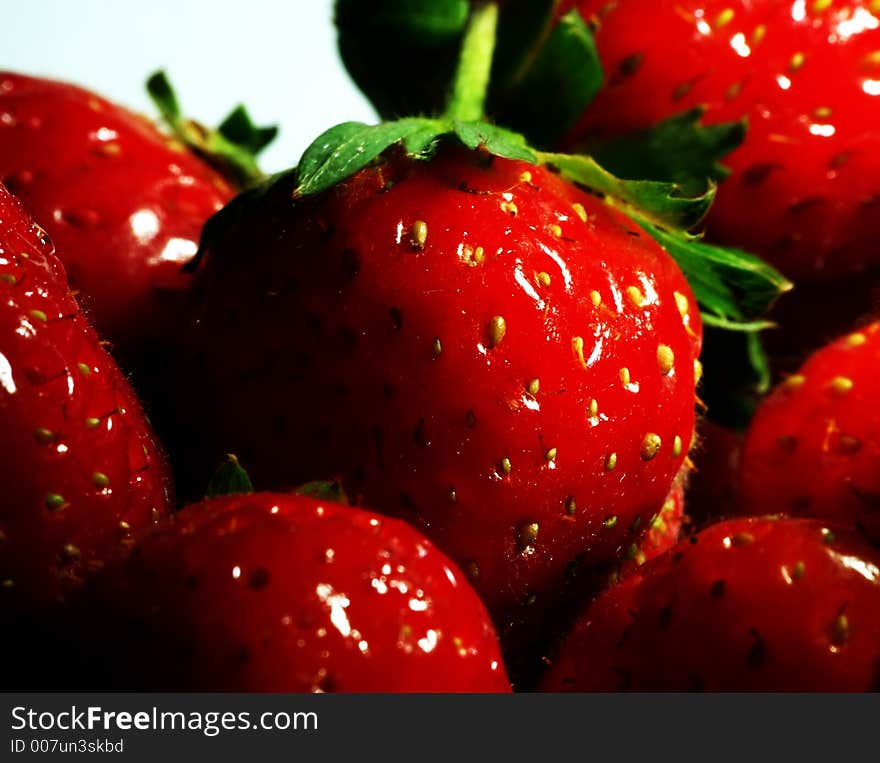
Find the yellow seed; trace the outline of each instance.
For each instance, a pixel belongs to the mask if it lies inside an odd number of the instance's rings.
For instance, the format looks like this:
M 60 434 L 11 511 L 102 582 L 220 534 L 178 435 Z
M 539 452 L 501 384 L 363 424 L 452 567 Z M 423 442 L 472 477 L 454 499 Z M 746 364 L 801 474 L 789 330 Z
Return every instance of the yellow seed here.
M 572 206 L 578 216 L 583 222 L 587 222 L 587 214 L 585 209 L 581 203 L 575 202 L 572 205 Z
M 685 317 L 689 314 L 689 302 L 687 297 L 683 294 L 676 291 L 674 294 L 674 298 L 679 312 L 683 319 Z
M 589 410 L 590 416 L 595 418 L 598 414 L 599 411 L 597 399 L 591 399 L 589 406 Z
M 754 29 L 751 38 L 753 44 L 759 44 L 764 38 L 766 36 L 767 28 L 765 25 L 761 24 Z
M 837 376 L 830 382 L 830 388 L 833 393 L 837 395 L 843 395 L 849 392 L 854 386 L 853 382 L 849 377 Z
M 559 239 L 562 235 L 562 230 L 561 226 L 557 224 L 550 225 L 550 230 L 553 235 Z
M 612 452 L 607 455 L 605 459 L 604 465 L 605 471 L 611 471 L 615 469 L 617 464 L 617 456 L 616 452 Z
M 832 112 L 831 108 L 827 107 L 817 107 L 813 113 L 815 118 L 820 119 L 827 119 L 832 116 Z
M 534 396 L 537 395 L 540 389 L 540 382 L 538 378 L 536 378 L 529 381 L 526 387 L 528 393 Z
M 828 9 L 832 4 L 834 0 L 814 0 L 813 7 L 814 13 L 820 13 Z
M 636 307 L 642 307 L 645 302 L 645 296 L 639 288 L 635 286 L 630 286 L 626 288 L 626 293 L 631 303 Z
M 125 532 L 127 532 L 131 530 L 131 525 L 127 522 L 123 520 L 118 523 L 119 529 Z
M 850 625 L 846 614 L 842 613 L 833 620 L 831 627 L 831 640 L 833 645 L 837 646 L 841 646 L 848 641 L 850 632 Z
M 794 579 L 800 579 L 804 576 L 805 572 L 805 564 L 802 560 L 795 563 L 792 571 Z
M 530 171 L 523 171 L 520 176 L 520 182 L 527 183 L 531 183 L 532 179 L 532 175 Z
M 866 55 L 863 59 L 863 65 L 869 67 L 873 67 L 880 66 L 880 50 L 876 50 Z M 878 12 L 880 12 L 880 0 L 877 0 Z
M 546 461 L 554 461 L 557 456 L 557 448 L 553 447 L 545 451 L 544 457 Z
M 800 389 L 806 381 L 806 377 L 801 374 L 794 374 L 786 379 L 782 384 L 784 389 L 791 390 Z
M 622 367 L 619 372 L 619 376 L 621 383 L 625 386 L 629 386 L 631 382 L 631 377 L 629 369 L 626 367 Z
M 91 368 L 86 364 L 81 362 L 77 362 L 77 367 L 81 374 L 87 376 L 91 374 Z
M 432 354 L 434 358 L 439 357 L 442 353 L 442 345 L 441 341 L 439 337 L 435 337 L 432 344 Z
M 856 332 L 848 336 L 846 340 L 846 344 L 851 347 L 855 347 L 860 346 L 866 343 L 867 337 L 862 333 Z
M 565 500 L 565 511 L 568 516 L 573 516 L 576 512 L 577 508 L 575 498 L 572 496 L 568 496 Z
M 77 560 L 81 557 L 81 551 L 77 546 L 68 543 L 63 546 L 60 552 L 61 560 L 67 562 L 73 562 Z
M 674 352 L 668 345 L 660 344 L 657 351 L 657 356 L 658 364 L 661 374 L 667 375 L 674 369 Z
M 11 285 L 15 285 L 17 283 L 16 279 L 14 275 L 7 273 L 3 273 L 5 274 L 0 275 L 0 280 L 1 280 Z
M 497 315 L 492 317 L 488 325 L 488 334 L 489 346 L 493 348 L 498 346 L 503 340 L 506 334 L 507 327 L 505 319 L 501 316 Z
M 95 428 L 100 425 L 101 422 L 99 418 L 93 417 L 88 417 L 85 421 L 86 428 L 90 429 Z
M 40 427 L 34 430 L 34 434 L 37 441 L 42 444 L 48 444 L 55 441 L 56 434 L 49 429 Z
M 587 368 L 584 356 L 584 341 L 582 337 L 578 336 L 572 338 L 572 348 L 582 367 Z
M 551 283 L 551 276 L 547 273 L 542 271 L 536 274 L 536 279 L 539 284 L 544 287 L 549 287 Z
M 789 70 L 793 73 L 798 71 L 803 65 L 805 61 L 805 55 L 801 52 L 796 52 L 792 57 L 789 64 Z
M 63 508 L 67 502 L 62 495 L 55 493 L 50 493 L 45 496 L 44 503 L 49 510 L 57 510 Z
M 735 13 L 732 8 L 726 8 L 720 12 L 716 18 L 715 25 L 716 28 L 722 28 L 734 19 Z
M 95 486 L 102 489 L 108 487 L 110 483 L 109 477 L 105 474 L 101 472 L 94 472 L 92 475 L 92 481 Z
M 618 517 L 615 515 L 613 515 L 603 520 L 603 526 L 607 529 L 611 529 L 615 527 L 618 522 Z
M 598 308 L 602 304 L 602 299 L 601 295 L 598 291 L 594 290 L 590 292 L 590 298 L 594 306 Z
M 413 222 L 410 233 L 410 240 L 413 247 L 421 250 L 425 245 L 427 239 L 428 231 L 426 222 L 422 220 L 417 220 Z
M 640 455 L 643 461 L 648 461 L 654 458 L 661 447 L 662 441 L 659 435 L 655 433 L 647 433 L 643 439 L 640 449 Z
M 43 310 L 35 309 L 30 311 L 31 317 L 42 322 L 47 322 L 47 315 Z
M 677 458 L 681 455 L 683 448 L 683 444 L 681 436 L 675 435 L 673 442 L 673 447 L 672 449 L 673 457 Z
M 518 214 L 518 208 L 515 202 L 511 201 L 503 201 L 500 206 L 503 212 L 510 215 L 515 216 Z
M 511 473 L 512 468 L 511 460 L 507 457 L 503 457 L 500 462 L 501 471 L 506 475 Z
M 699 384 L 702 378 L 703 372 L 703 367 L 701 362 L 696 358 L 694 361 L 694 367 L 695 385 Z
M 520 551 L 528 550 L 533 548 L 538 536 L 539 530 L 539 524 L 536 522 L 528 522 L 523 524 L 518 528 L 517 535 L 517 541 Z

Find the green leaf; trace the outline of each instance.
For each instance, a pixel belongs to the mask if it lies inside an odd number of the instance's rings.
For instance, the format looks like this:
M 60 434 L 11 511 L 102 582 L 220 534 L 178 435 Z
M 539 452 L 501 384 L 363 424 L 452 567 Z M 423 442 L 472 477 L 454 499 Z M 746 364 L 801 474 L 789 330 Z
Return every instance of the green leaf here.
M 309 496 L 317 499 L 345 505 L 351 504 L 341 482 L 335 481 L 315 481 L 303 484 L 294 491 L 297 495 Z
M 230 495 L 241 494 L 248 494 L 253 492 L 253 485 L 247 473 L 240 464 L 236 456 L 232 454 L 227 454 L 226 459 L 218 468 L 211 479 L 205 494 L 205 498 L 213 498 Z
M 218 128 L 218 132 L 227 140 L 248 150 L 252 155 L 256 156 L 276 138 L 278 133 L 278 126 L 270 126 L 260 127 L 255 124 L 245 106 L 239 104 L 224 120 Z
M 715 190 L 713 185 L 696 196 L 688 196 L 679 185 L 672 183 L 621 179 L 610 173 L 589 156 L 541 152 L 539 156 L 540 160 L 555 167 L 566 179 L 623 202 L 624 206 L 634 207 L 642 216 L 657 225 L 680 229 L 689 229 L 697 225 L 706 214 L 714 198 Z
M 602 68 L 591 31 L 577 10 L 571 10 L 555 24 L 538 49 L 522 63 L 498 98 L 493 101 L 493 115 L 501 122 L 512 126 L 529 136 L 530 141 L 540 147 L 551 147 L 557 145 L 601 89 L 604 79 Z
M 589 143 L 582 147 L 585 152 L 590 154 L 602 165 L 619 177 L 643 180 L 668 181 L 678 183 L 692 191 L 705 188 L 707 180 L 720 181 L 727 177 L 729 171 L 719 162 L 742 143 L 746 132 L 746 122 L 742 121 L 706 126 L 700 124 L 704 108 L 695 108 L 669 118 L 649 129 L 602 141 Z
M 693 237 L 668 231 L 634 215 L 634 219 L 662 245 L 676 261 L 687 279 L 698 301 L 707 324 L 728 329 L 752 332 L 768 327 L 768 322 L 758 320 L 772 305 L 781 294 L 791 289 L 792 285 L 782 274 L 760 259 L 740 250 L 707 244 Z
M 277 126 L 259 127 L 254 124 L 243 106 L 237 107 L 224 121 L 218 129 L 211 129 L 193 120 L 184 118 L 174 90 L 164 72 L 159 71 L 148 77 L 147 91 L 157 107 L 163 119 L 176 137 L 190 149 L 240 188 L 246 188 L 262 180 L 264 176 L 256 161 L 256 156 L 278 134 Z
M 537 163 L 538 159 L 537 155 L 527 144 L 525 139 L 522 135 L 500 127 L 483 122 L 455 122 L 454 127 L 455 134 L 464 145 L 471 149 L 481 148 L 496 156 L 533 163 Z
M 421 114 L 432 115 L 443 111 L 456 68 L 461 42 L 471 9 L 468 0 L 338 0 L 334 6 L 340 54 L 351 77 L 385 119 Z
M 426 139 L 432 129 L 436 138 L 448 131 L 448 124 L 437 120 L 411 118 L 372 126 L 349 122 L 330 129 L 321 136 L 305 152 L 299 168 L 299 185 L 295 193 L 300 196 L 320 193 L 352 175 L 369 164 L 393 144 L 411 139 L 423 150 L 431 142 Z

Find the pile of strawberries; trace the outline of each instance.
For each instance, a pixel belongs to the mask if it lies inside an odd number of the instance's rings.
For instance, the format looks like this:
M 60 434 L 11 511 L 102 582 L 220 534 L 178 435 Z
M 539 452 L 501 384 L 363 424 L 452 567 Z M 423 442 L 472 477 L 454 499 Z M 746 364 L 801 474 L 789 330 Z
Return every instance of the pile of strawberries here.
M 165 128 L 73 85 L 0 71 L 0 621 L 8 654 L 7 688 L 353 692 L 707 690 L 863 691 L 880 688 L 880 322 L 872 312 L 880 272 L 880 4 L 871 0 L 421 0 L 337 1 L 343 62 L 387 122 L 338 124 L 316 139 L 293 170 L 265 178 L 255 157 L 274 135 L 239 108 L 215 131 L 184 118 L 164 75 L 149 80 Z

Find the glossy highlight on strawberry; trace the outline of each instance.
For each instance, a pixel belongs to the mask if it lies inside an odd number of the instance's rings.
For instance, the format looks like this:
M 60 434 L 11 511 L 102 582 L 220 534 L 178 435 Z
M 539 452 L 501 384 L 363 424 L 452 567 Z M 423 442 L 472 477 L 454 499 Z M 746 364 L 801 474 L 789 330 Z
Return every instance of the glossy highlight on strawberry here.
M 131 388 L 90 327 L 70 291 L 61 265 L 45 232 L 30 220 L 20 203 L 0 185 L 0 430 L 0 477 L 5 487 L 0 512 L 0 623 L 42 609 L 63 598 L 90 573 L 131 545 L 133 535 L 168 513 L 171 474 Z
M 277 489 L 317 477 L 340 477 L 350 495 L 419 526 L 470 575 L 504 637 L 510 627 L 541 627 L 542 612 L 557 605 L 572 568 L 611 563 L 640 536 L 661 506 L 684 461 L 694 426 L 695 374 L 701 336 L 700 316 L 688 285 L 670 256 L 625 215 L 541 167 L 446 146 L 428 163 L 390 156 L 317 197 L 293 200 L 294 178 L 288 175 L 235 201 L 207 227 L 183 358 L 180 422 L 193 421 L 189 452 L 178 446 L 182 473 L 208 472 L 198 461 L 211 448 L 238 453 L 257 485 Z
M 812 355 L 800 370 L 783 381 L 758 409 L 748 432 L 742 459 L 741 478 L 745 506 L 758 511 L 775 510 L 798 516 L 808 516 L 848 523 L 860 527 L 876 540 L 880 540 L 880 413 L 877 406 L 880 395 L 880 324 L 876 322 L 840 338 Z
M 0 71 L 0 180 L 19 196 L 52 237 L 72 284 L 101 337 L 113 342 L 114 351 L 127 369 L 138 369 L 146 350 L 155 350 L 177 326 L 182 302 L 191 279 L 181 268 L 195 254 L 203 223 L 232 197 L 234 191 L 224 178 L 176 141 L 158 130 L 150 121 L 81 88 L 64 83 Z
M 508 692 L 510 688 L 502 665 L 497 638 L 482 604 L 461 573 L 426 538 L 403 522 L 358 509 L 294 494 L 259 493 L 216 498 L 187 508 L 143 539 L 122 566 L 108 569 L 84 593 L 75 631 L 82 636 L 85 670 L 82 680 L 104 688 L 207 691 L 361 692 Z
M 562 645 L 541 686 L 550 691 L 610 691 L 633 690 L 664 691 L 864 691 L 878 688 L 880 667 L 880 556 L 858 533 L 846 527 L 814 520 L 751 518 L 721 522 L 688 539 L 606 591 L 586 611 Z
M 705 107 L 705 124 L 749 119 L 745 143 L 723 161 L 734 173 L 723 183 L 707 223 L 712 238 L 760 253 L 794 280 L 818 280 L 877 270 L 877 204 L 880 193 L 880 59 L 880 9 L 870 0 L 815 2 L 808 0 L 767 0 L 760 2 L 720 0 L 583 0 L 561 3 L 560 13 L 575 7 L 592 24 L 607 83 L 567 139 L 573 144 L 646 128 L 695 106 Z

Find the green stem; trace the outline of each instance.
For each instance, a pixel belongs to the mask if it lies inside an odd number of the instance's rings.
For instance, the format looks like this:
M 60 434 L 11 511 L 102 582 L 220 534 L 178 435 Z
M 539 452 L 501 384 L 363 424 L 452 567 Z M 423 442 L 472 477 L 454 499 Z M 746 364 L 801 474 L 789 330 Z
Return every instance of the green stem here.
M 463 40 L 458 66 L 453 82 L 452 93 L 446 109 L 445 117 L 461 121 L 476 121 L 482 119 L 490 76 L 495 45 L 498 14 L 498 8 L 495 2 L 479 3 L 472 12 Z

